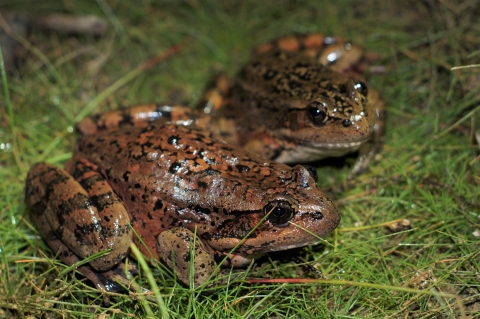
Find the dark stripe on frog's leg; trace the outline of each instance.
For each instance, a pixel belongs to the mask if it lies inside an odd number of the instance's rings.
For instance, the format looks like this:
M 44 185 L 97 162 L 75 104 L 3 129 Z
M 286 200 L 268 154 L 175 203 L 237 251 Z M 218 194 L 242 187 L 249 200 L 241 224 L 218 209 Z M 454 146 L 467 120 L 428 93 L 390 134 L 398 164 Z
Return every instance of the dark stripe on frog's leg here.
M 127 254 L 129 245 L 131 241 L 131 232 L 128 221 L 120 224 L 119 231 L 123 235 L 118 238 L 105 237 L 103 228 L 106 222 L 99 216 L 97 209 L 89 198 L 88 194 L 77 181 L 65 171 L 51 164 L 40 163 L 33 166 L 29 171 L 26 182 L 26 201 L 31 210 L 32 218 L 42 236 L 56 252 L 61 244 L 69 248 L 69 253 L 63 257 L 66 263 L 70 262 L 72 252 L 81 259 L 85 258 L 95 253 L 111 248 L 114 250 L 90 262 L 91 266 L 98 270 L 107 270 L 117 263 Z M 112 247 L 112 242 L 117 245 Z
M 351 171 L 348 176 L 348 179 L 351 179 L 360 174 L 364 172 L 368 165 L 374 160 L 376 155 L 380 152 L 384 141 L 385 130 L 385 126 L 386 114 L 384 102 L 380 98 L 378 92 L 374 90 L 370 90 L 369 95 L 369 103 L 373 103 L 375 106 L 375 110 L 377 118 L 373 132 L 371 137 L 359 150 L 359 155 L 355 162 L 353 167 Z
M 216 264 L 212 255 L 207 250 L 205 246 L 199 237 L 195 239 L 195 234 L 190 230 L 183 228 L 174 228 L 163 231 L 157 236 L 157 250 L 159 255 L 169 268 L 174 270 L 179 280 L 189 286 L 190 264 L 191 260 L 189 251 L 193 250 L 194 254 L 194 272 L 193 283 L 196 288 L 205 283 L 216 268 Z M 191 244 L 195 240 L 195 246 L 191 248 Z
M 112 131 L 122 127 L 127 127 L 131 126 L 138 127 L 144 127 L 154 121 L 159 121 L 172 122 L 176 123 L 182 121 L 189 121 L 198 118 L 197 112 L 187 107 L 178 105 L 171 106 L 164 104 L 145 104 L 141 105 L 137 105 L 117 110 L 107 112 L 83 119 L 76 125 L 76 129 L 83 135 L 94 135 L 104 131 Z
M 204 90 L 204 92 L 195 107 L 195 109 L 205 114 L 210 114 L 218 110 L 224 106 L 229 95 L 230 89 L 230 85 L 227 74 L 224 72 L 220 72 L 208 83 Z

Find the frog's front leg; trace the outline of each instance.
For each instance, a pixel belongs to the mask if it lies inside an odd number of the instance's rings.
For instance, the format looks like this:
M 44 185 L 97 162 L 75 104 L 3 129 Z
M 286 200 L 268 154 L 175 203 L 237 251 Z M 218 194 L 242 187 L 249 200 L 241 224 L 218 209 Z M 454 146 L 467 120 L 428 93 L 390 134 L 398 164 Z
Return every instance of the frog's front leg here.
M 78 181 L 65 171 L 53 165 L 45 163 L 38 163 L 31 168 L 28 174 L 26 182 L 26 202 L 30 209 L 33 222 L 43 238 L 55 252 L 59 252 L 60 259 L 67 264 L 73 264 L 96 253 L 106 250 L 110 251 L 78 269 L 98 287 L 103 290 L 108 290 L 103 280 L 96 275 L 96 271 L 104 272 L 115 267 L 127 255 L 129 246 L 132 240 L 132 232 L 130 226 L 130 218 L 123 205 L 103 178 L 88 162 L 78 161 L 73 167 L 74 175 Z M 109 272 L 103 274 L 108 276 Z
M 174 270 L 179 280 L 189 286 L 190 280 L 191 266 L 194 270 L 193 285 L 197 287 L 205 283 L 216 268 L 216 264 L 212 255 L 207 249 L 206 245 L 190 230 L 183 228 L 173 228 L 161 232 L 157 238 L 157 250 L 159 255 L 162 259 L 170 268 Z M 193 265 L 191 263 L 191 252 L 193 252 Z
M 95 135 L 103 131 L 112 131 L 122 127 L 132 126 L 137 127 L 145 127 L 154 121 L 163 121 L 183 125 L 196 124 L 202 126 L 207 126 L 203 123 L 209 120 L 204 115 L 188 107 L 179 105 L 153 104 L 142 104 L 103 113 L 90 117 L 85 118 L 76 125 L 77 130 L 83 135 Z
M 348 180 L 362 173 L 375 158 L 375 157 L 380 151 L 384 142 L 386 114 L 385 110 L 385 106 L 383 101 L 376 90 L 369 90 L 368 96 L 371 112 L 376 112 L 375 116 L 376 120 L 374 124 L 372 136 L 367 142 L 363 144 L 359 150 L 359 154 L 355 162 L 353 167 L 348 176 Z

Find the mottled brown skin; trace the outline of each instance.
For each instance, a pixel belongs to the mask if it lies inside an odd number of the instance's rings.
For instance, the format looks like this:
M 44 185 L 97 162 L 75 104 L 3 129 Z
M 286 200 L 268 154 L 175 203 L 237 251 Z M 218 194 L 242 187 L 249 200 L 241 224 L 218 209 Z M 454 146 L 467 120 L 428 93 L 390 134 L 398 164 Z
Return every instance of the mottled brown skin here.
M 215 268 L 215 263 L 227 258 L 225 265 L 244 266 L 259 254 L 307 245 L 330 233 L 339 223 L 340 217 L 334 205 L 325 193 L 316 188 L 315 181 L 304 167 L 299 165 L 292 168 L 282 164 L 265 160 L 229 146 L 212 133 L 197 126 L 183 126 L 161 121 L 151 123 L 147 120 L 128 124 L 124 117 L 117 117 L 112 126 L 83 131 L 86 135 L 78 141 L 74 154 L 65 171 L 49 164 L 38 163 L 29 172 L 26 183 L 26 200 L 31 210 L 34 222 L 42 236 L 55 251 L 61 250 L 60 259 L 69 264 L 106 249 L 112 249 L 107 254 L 91 262 L 84 273 L 100 288 L 108 290 L 96 276 L 95 271 L 102 271 L 102 277 L 109 277 L 116 266 L 128 252 L 128 246 L 133 241 L 138 244 L 129 226 L 133 228 L 146 246 L 137 245 L 145 255 L 161 259 L 175 269 L 178 278 L 185 283 L 189 282 L 191 240 L 197 235 L 197 243 L 193 247 L 195 275 L 193 285 L 204 284 Z M 234 252 L 230 252 L 241 240 L 245 240 Z M 249 237 L 245 236 L 256 227 Z M 301 229 L 307 229 L 313 236 Z

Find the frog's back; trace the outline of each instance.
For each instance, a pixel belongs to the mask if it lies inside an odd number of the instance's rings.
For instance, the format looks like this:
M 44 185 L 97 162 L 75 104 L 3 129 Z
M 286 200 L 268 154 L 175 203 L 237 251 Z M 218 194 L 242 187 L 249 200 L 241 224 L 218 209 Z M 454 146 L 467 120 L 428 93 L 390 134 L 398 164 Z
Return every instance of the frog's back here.
M 340 96 L 345 93 L 342 88 L 348 80 L 342 75 L 321 64 L 313 58 L 297 52 L 288 52 L 277 50 L 268 52 L 258 56 L 242 68 L 236 79 L 236 86 L 237 90 L 244 90 L 250 92 L 257 92 L 266 96 L 271 96 L 276 100 L 281 98 L 296 99 L 306 102 L 318 95 L 322 95 L 326 96 L 335 93 Z
M 259 202 L 261 195 L 258 190 L 288 185 L 295 177 L 292 170 L 286 165 L 261 159 L 236 148 L 231 148 L 206 130 L 193 126 L 181 126 L 157 123 L 144 128 L 130 127 L 83 138 L 78 142 L 76 156 L 85 158 L 97 165 L 112 185 L 118 185 L 119 191 L 128 189 L 128 193 L 137 189 L 168 193 L 175 204 L 181 206 L 193 198 L 206 204 L 215 198 L 215 206 L 223 198 L 234 195 L 244 198 L 243 205 L 251 205 Z M 247 206 L 237 207 L 236 209 L 252 209 Z M 145 191 L 142 195 L 144 199 L 149 195 Z

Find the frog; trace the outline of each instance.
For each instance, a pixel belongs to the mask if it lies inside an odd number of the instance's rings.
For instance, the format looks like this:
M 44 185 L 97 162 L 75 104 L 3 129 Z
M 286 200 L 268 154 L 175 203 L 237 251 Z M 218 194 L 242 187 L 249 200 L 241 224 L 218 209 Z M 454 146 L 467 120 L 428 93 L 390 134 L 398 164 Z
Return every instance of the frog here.
M 195 107 L 200 113 L 210 116 L 208 127 L 224 137 L 232 143 L 265 158 L 289 164 L 314 162 L 327 157 L 340 157 L 353 152 L 360 152 L 348 177 L 351 178 L 363 172 L 381 149 L 385 128 L 385 106 L 377 91 L 368 87 L 361 79 L 368 63 L 372 58 L 367 56 L 361 48 L 343 39 L 314 34 L 287 36 L 259 46 L 254 51 L 253 58 L 240 70 L 231 84 L 225 73 L 221 73 L 208 84 L 204 94 Z
M 332 232 L 340 222 L 339 212 L 330 198 L 316 186 L 315 171 L 302 165 L 290 166 L 263 158 L 229 144 L 219 135 L 196 124 L 191 124 L 193 114 L 187 109 L 180 113 L 181 106 L 143 105 L 120 111 L 113 111 L 82 120 L 76 127 L 82 136 L 77 141 L 73 154 L 64 169 L 50 163 L 38 163 L 32 166 L 26 178 L 25 197 L 33 222 L 41 236 L 64 263 L 72 265 L 90 257 L 89 262 L 79 266 L 78 270 L 102 291 L 116 291 L 115 280 L 124 268 L 124 260 L 130 253 L 131 245 L 136 245 L 147 259 L 160 261 L 171 269 L 180 282 L 195 288 L 206 284 L 219 266 L 242 268 L 266 253 L 291 249 L 311 244 Z M 201 116 L 195 121 L 201 123 Z

